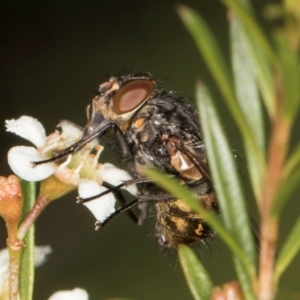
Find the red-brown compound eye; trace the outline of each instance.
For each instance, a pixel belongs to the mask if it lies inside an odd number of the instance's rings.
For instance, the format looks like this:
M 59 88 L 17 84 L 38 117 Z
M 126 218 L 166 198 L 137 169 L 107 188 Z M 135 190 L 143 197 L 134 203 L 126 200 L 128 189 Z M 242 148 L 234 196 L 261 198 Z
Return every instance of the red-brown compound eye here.
M 154 89 L 154 82 L 147 80 L 135 80 L 130 82 L 124 86 L 119 90 L 115 96 L 113 103 L 113 109 L 116 114 L 121 115 L 128 112 L 133 110 L 146 100 L 150 96 Z

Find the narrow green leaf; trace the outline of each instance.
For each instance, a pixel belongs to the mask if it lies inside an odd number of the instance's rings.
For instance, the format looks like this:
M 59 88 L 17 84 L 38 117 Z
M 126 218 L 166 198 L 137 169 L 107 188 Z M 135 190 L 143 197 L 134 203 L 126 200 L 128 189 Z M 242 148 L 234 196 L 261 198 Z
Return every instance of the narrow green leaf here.
M 251 2 L 248 0 L 236 0 L 240 7 L 244 9 L 242 10 L 246 10 L 244 11 L 246 12 L 250 15 L 254 17 L 254 11 L 251 5 Z
M 300 143 L 298 143 L 298 144 L 290 156 L 287 161 L 283 172 L 283 176 L 287 178 L 288 178 L 293 171 L 300 165 Z
M 296 222 L 292 230 L 284 243 L 283 247 L 279 253 L 277 261 L 275 267 L 275 282 L 277 283 L 280 278 L 280 277 L 285 270 L 294 258 L 297 253 L 299 252 L 300 248 L 300 238 L 299 240 L 300 232 L 300 217 L 299 217 Z
M 298 112 L 300 101 L 300 84 L 299 86 L 300 78 L 300 74 L 298 54 L 296 50 L 291 49 L 289 42 L 284 33 L 280 31 L 276 31 L 274 35 L 276 41 L 279 54 L 279 57 L 282 74 L 283 85 L 284 89 L 283 94 L 284 94 L 283 109 L 283 115 L 288 121 L 292 123 L 295 117 Z
M 200 52 L 203 56 L 207 64 L 216 80 L 219 85 L 221 91 L 229 101 L 234 102 L 234 97 L 231 79 L 231 74 L 228 66 L 221 50 L 216 39 L 204 20 L 201 15 L 191 8 L 181 5 L 180 5 L 177 10 L 184 24 L 192 36 Z
M 241 132 L 243 137 L 253 146 L 254 154 L 262 166 L 263 162 L 263 156 L 251 131 L 247 122 L 244 122 L 243 114 L 237 103 L 234 92 L 231 74 L 218 44 L 214 36 L 201 16 L 193 9 L 180 5 L 178 8 L 178 12 L 183 22 L 192 36 L 201 54 L 202 54 L 216 81 L 227 105 L 236 123 L 238 128 Z
M 279 216 L 283 209 L 286 203 L 287 203 L 291 196 L 299 186 L 300 180 L 300 142 L 294 150 L 287 161 L 282 176 L 283 178 L 279 192 L 276 196 L 275 202 L 273 206 L 272 213 L 275 216 Z
M 272 212 L 273 216 L 279 218 L 279 217 L 282 212 L 284 207 L 288 201 L 297 189 L 299 188 L 300 184 L 300 169 L 296 169 L 289 177 L 285 177 L 282 182 L 280 187 L 279 192 L 276 196 L 275 202 L 272 208 Z
M 217 195 L 226 227 L 249 259 L 254 267 L 256 263 L 256 254 L 254 249 L 253 236 L 251 231 L 245 204 L 245 199 L 243 191 L 240 184 L 232 151 L 227 140 L 218 116 L 213 102 L 206 87 L 198 83 L 197 90 L 197 99 L 199 107 L 201 122 L 209 165 Z M 254 293 L 251 284 L 253 281 L 246 269 L 240 266 L 236 268 L 240 279 L 244 278 L 247 274 L 248 279 L 241 282 L 246 299 L 254 299 Z
M 262 109 L 257 86 L 250 57 L 249 50 L 245 38 L 244 33 L 239 22 L 236 18 L 232 17 L 230 24 L 231 41 L 233 70 L 235 87 L 238 103 L 242 111 L 243 115 L 249 126 L 261 152 L 261 153 L 265 154 L 265 138 Z M 261 165 L 254 154 L 254 150 L 252 146 L 248 141 L 244 141 L 244 145 L 252 186 L 257 199 L 260 195 L 263 169 L 263 165 Z
M 184 245 L 180 245 L 178 249 L 179 260 L 185 276 L 187 282 L 190 290 L 195 300 L 205 300 L 210 298 L 211 291 L 213 284 L 209 276 L 204 267 L 200 262 L 197 257 L 192 250 L 188 247 Z
M 265 150 L 265 136 L 264 129 L 263 114 L 256 81 L 250 56 L 245 34 L 239 21 L 234 17 L 232 17 L 230 23 L 231 42 L 232 58 L 233 70 L 236 94 L 238 103 L 248 124 L 258 143 L 260 149 L 264 154 Z
M 20 268 L 20 279 L 19 277 L 20 285 L 20 299 L 25 300 L 31 300 L 33 296 L 34 276 L 34 249 L 35 243 L 34 224 L 29 230 L 24 240 L 26 246 L 22 252 Z M 25 218 L 33 206 L 35 202 L 36 198 L 36 182 L 30 182 L 22 180 L 21 184 L 24 197 L 24 202 L 22 216 L 22 220 Z
M 248 31 L 253 33 L 253 35 L 257 41 L 258 46 L 263 50 L 267 57 L 270 62 L 277 66 L 277 59 L 275 54 L 271 46 L 258 25 L 252 14 L 253 11 L 248 0 L 244 4 L 240 1 L 234 0 L 220 0 L 241 19 L 240 20 Z
M 276 56 L 263 33 L 261 31 L 256 22 L 253 18 L 250 12 L 249 13 L 250 9 L 244 10 L 245 5 L 242 6 L 239 1 L 233 0 L 222 0 L 223 3 L 236 15 L 243 26 L 242 27 L 244 30 L 250 52 L 250 57 L 252 61 L 256 75 L 258 84 L 263 97 L 264 103 L 270 117 L 273 118 L 275 114 L 275 99 L 273 78 L 271 66 L 278 69 L 278 64 Z
M 165 174 L 157 170 L 150 169 L 146 170 L 146 175 L 150 177 L 156 184 L 164 189 L 171 194 L 185 202 L 197 213 L 202 216 L 209 225 L 219 236 L 226 244 L 231 250 L 242 262 L 244 266 L 247 270 L 251 277 L 255 276 L 255 271 L 254 267 L 237 242 L 229 233 L 224 227 L 219 218 L 213 213 L 208 211 L 201 206 L 198 198 L 195 198 L 191 191 L 184 186 L 180 184 L 178 180 L 172 179 Z

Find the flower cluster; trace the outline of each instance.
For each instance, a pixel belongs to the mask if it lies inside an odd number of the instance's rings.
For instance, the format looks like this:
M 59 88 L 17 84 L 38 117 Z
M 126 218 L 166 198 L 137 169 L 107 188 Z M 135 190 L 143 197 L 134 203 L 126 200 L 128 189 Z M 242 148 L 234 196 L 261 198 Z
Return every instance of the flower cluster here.
M 14 133 L 31 142 L 35 146 L 16 146 L 10 149 L 8 153 L 8 161 L 11 168 L 17 176 L 28 181 L 42 181 L 42 185 L 41 190 L 52 200 L 60 197 L 72 189 L 78 188 L 80 198 L 86 198 L 94 196 L 107 190 L 102 184 L 104 181 L 114 186 L 120 184 L 124 181 L 133 179 L 129 174 L 111 164 L 107 163 L 102 164 L 97 162 L 104 147 L 99 144 L 99 140 L 95 139 L 80 150 L 74 154 L 70 154 L 66 160 L 62 162 L 53 162 L 33 166 L 33 162 L 42 161 L 53 157 L 53 153 L 56 153 L 66 148 L 79 141 L 83 136 L 83 129 L 69 121 L 64 120 L 59 123 L 56 130 L 48 136 L 46 136 L 45 129 L 39 121 L 29 116 L 23 116 L 16 120 L 6 120 L 6 130 L 10 132 Z M 116 200 L 112 193 L 108 193 L 100 198 L 84 203 L 85 206 L 90 209 L 98 221 L 103 222 L 109 215 L 115 211 L 115 204 Z M 133 195 L 137 195 L 137 189 L 135 185 L 131 185 L 125 188 Z
M 16 134 L 31 142 L 34 146 L 15 146 L 8 151 L 8 162 L 12 170 L 18 176 L 12 175 L 7 178 L 0 177 L 0 215 L 5 221 L 8 234 L 7 244 L 8 248 L 4 252 L 0 252 L 0 298 L 7 298 L 8 294 L 10 299 L 19 300 L 19 282 L 20 260 L 24 245 L 24 239 L 32 225 L 40 214 L 50 201 L 59 198 L 77 188 L 81 199 L 96 197 L 95 199 L 83 203 L 93 214 L 97 220 L 96 224 L 103 223 L 115 210 L 116 200 L 113 193 L 106 193 L 102 196 L 96 196 L 108 190 L 103 186 L 103 182 L 115 186 L 132 179 L 129 174 L 109 163 L 100 164 L 98 161 L 103 149 L 97 137 L 79 150 L 64 157 L 58 156 L 62 151 L 80 141 L 84 134 L 84 129 L 66 120 L 61 121 L 54 132 L 47 136 L 44 128 L 40 122 L 30 116 L 23 116 L 19 119 L 6 120 L 6 130 Z M 20 180 L 17 176 L 27 181 L 40 181 L 40 191 L 35 203 L 24 219 L 20 220 L 22 214 L 23 198 Z M 88 295 L 84 289 L 75 288 L 74 290 L 57 292 L 48 299 L 73 299 L 88 300 Z M 135 185 L 123 185 L 131 194 L 136 195 L 138 190 Z M 44 249 L 39 259 L 44 260 L 45 256 L 49 253 L 49 249 Z M 8 274 L 8 252 L 9 254 L 9 277 Z

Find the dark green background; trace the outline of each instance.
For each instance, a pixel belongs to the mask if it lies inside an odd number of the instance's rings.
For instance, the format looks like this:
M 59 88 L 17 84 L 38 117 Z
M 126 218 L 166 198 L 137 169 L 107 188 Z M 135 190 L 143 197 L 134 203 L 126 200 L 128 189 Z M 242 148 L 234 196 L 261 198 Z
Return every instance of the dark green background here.
M 4 132 L 4 120 L 25 115 L 34 116 L 44 124 L 48 133 L 52 132 L 56 123 L 61 119 L 68 119 L 83 126 L 86 122 L 85 109 L 93 97 L 93 91 L 109 75 L 117 74 L 124 68 L 140 72 L 149 71 L 159 78 L 166 78 L 163 87 L 183 92 L 192 98 L 194 94 L 195 79 L 199 77 L 211 84 L 211 78 L 203 61 L 199 56 L 195 45 L 176 14 L 174 1 L 59 1 L 8 1 L 0 7 L 0 29 L 1 37 L 0 52 L 1 100 L 0 104 L 1 174 L 7 176 L 10 172 L 6 160 L 6 153 L 11 146 L 24 143 L 21 139 Z M 191 299 L 175 255 L 161 253 L 153 238 L 153 220 L 149 219 L 143 227 L 137 227 L 124 215 L 115 218 L 102 232 L 93 232 L 94 217 L 84 208 L 75 204 L 76 193 L 51 204 L 37 221 L 36 232 L 38 245 L 50 244 L 54 251 L 47 263 L 36 271 L 35 299 L 47 299 L 55 290 L 82 287 L 88 291 L 92 300 L 120 296 L 135 299 Z M 229 253 L 220 242 L 211 242 L 210 249 L 203 248 L 199 256 L 217 285 L 235 278 Z M 227 56 L 229 52 L 226 12 L 218 0 L 183 1 L 201 12 L 217 36 Z M 298 289 L 297 266 L 300 261 L 299 256 L 281 282 L 283 288 Z M 292 205 L 285 211 L 281 241 L 289 230 L 293 221 L 299 213 L 299 203 L 296 208 Z M 226 111 L 223 116 L 226 129 L 235 148 L 240 148 L 239 137 Z M 0 222 L 1 246 L 5 246 L 5 234 L 4 223 Z M 258 9 L 258 16 L 265 1 L 258 0 L 253 2 Z M 111 157 L 105 156 L 103 161 L 115 161 Z M 214 88 L 218 102 L 223 102 Z

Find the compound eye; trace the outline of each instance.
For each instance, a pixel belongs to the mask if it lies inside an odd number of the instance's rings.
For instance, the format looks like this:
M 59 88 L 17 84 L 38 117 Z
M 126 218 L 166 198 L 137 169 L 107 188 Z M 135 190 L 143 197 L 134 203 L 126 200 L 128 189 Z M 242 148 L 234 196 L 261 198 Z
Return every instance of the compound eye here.
M 150 96 L 154 89 L 154 82 L 147 80 L 135 80 L 130 82 L 124 86 L 119 90 L 115 96 L 113 103 L 113 109 L 116 114 L 121 115 L 128 112 L 133 110 L 146 100 Z

